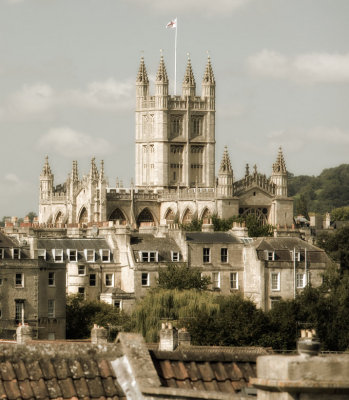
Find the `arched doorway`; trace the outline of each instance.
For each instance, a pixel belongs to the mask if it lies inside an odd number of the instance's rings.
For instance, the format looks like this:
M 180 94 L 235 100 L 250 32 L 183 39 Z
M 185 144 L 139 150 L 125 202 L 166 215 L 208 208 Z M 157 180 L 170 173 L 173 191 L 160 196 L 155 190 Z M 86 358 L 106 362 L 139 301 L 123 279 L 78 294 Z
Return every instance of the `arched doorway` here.
M 109 221 L 116 221 L 118 220 L 120 225 L 126 225 L 127 221 L 126 222 L 126 218 L 123 212 L 118 208 L 116 208 L 111 214 L 109 218 Z
M 139 227 L 150 226 L 154 226 L 155 224 L 155 222 L 152 213 L 148 210 L 150 209 L 146 208 L 142 210 L 137 219 L 137 224 Z
M 84 206 L 80 212 L 79 220 L 78 220 L 80 224 L 88 223 L 88 213 L 86 208 Z

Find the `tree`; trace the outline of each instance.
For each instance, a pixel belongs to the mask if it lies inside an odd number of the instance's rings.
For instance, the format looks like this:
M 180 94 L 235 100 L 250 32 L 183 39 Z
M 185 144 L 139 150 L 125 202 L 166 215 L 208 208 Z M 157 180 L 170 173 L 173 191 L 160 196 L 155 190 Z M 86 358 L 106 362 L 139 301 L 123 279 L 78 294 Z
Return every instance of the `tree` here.
M 345 207 L 336 208 L 331 211 L 331 219 L 335 221 L 349 221 L 349 206 L 345 206 Z
M 37 214 L 35 212 L 31 211 L 26 215 L 29 217 L 29 220 L 31 224 L 36 216 L 37 218 Z
M 202 227 L 202 220 L 200 219 L 195 218 L 189 223 L 185 224 L 181 224 L 180 226 L 182 230 L 187 231 L 192 231 L 190 232 L 197 231 L 201 231 Z
M 98 301 L 87 301 L 83 299 L 81 295 L 71 295 L 67 297 L 66 316 L 66 323 L 67 327 L 66 332 L 67 339 L 78 339 L 89 338 L 92 327 L 95 324 L 109 328 L 109 332 L 113 331 L 113 336 L 115 336 L 118 330 L 130 330 L 130 317 L 118 309 L 106 303 Z
M 329 254 L 332 259 L 340 262 L 341 270 L 349 270 L 349 226 L 345 226 L 333 232 L 323 232 L 318 235 L 317 238 L 316 244 L 323 249 Z
M 200 270 L 184 265 L 171 264 L 168 266 L 159 268 L 158 273 L 158 286 L 163 289 L 167 289 L 190 290 L 188 289 L 206 290 L 211 282 L 210 278 L 207 276 L 201 276 Z

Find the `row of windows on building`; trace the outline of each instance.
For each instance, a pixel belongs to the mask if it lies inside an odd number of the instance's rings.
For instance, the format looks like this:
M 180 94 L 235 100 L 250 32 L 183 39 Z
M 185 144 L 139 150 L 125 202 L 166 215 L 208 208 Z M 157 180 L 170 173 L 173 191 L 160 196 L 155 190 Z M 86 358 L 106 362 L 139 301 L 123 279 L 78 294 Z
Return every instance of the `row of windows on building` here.
M 15 302 L 15 320 L 17 324 L 20 322 L 24 322 L 25 318 L 25 300 L 23 299 L 16 299 Z M 48 299 L 47 304 L 47 318 L 55 318 L 56 316 L 56 304 L 55 299 Z M 3 316 L 1 305 L 0 306 L 0 318 L 4 317 Z
M 20 259 L 21 257 L 21 249 L 19 248 L 10 248 L 12 249 L 8 249 L 9 254 L 10 258 L 15 259 Z M 7 253 L 4 248 L 0 248 L 0 259 L 4 259 Z
M 265 251 L 265 260 L 270 261 L 276 261 L 277 259 L 277 255 L 275 251 Z M 292 261 L 296 261 L 300 262 L 302 258 L 301 252 L 297 251 L 290 251 L 291 259 Z
M 171 135 L 174 136 L 178 136 L 182 135 L 182 133 L 183 117 L 180 115 L 176 115 L 171 117 Z M 202 116 L 198 116 L 196 117 L 192 117 L 191 120 L 191 136 L 197 136 L 202 135 L 203 129 L 203 118 Z
M 211 263 L 211 248 L 203 248 L 203 263 Z M 220 261 L 223 263 L 227 263 L 228 261 L 228 248 L 221 248 L 220 251 Z
M 159 253 L 156 251 L 139 251 L 138 256 L 139 254 L 139 261 L 137 262 L 147 262 L 151 263 L 155 262 L 159 262 Z M 171 261 L 174 262 L 179 262 L 180 260 L 180 253 L 175 251 L 171 251 Z
M 103 262 L 111 262 L 111 251 L 108 249 L 101 249 L 97 251 L 93 249 L 85 249 L 81 252 L 75 249 L 67 249 L 65 253 L 63 249 L 52 249 L 51 253 L 45 249 L 38 249 L 38 259 L 48 260 L 51 255 L 54 262 L 63 262 L 66 260 L 70 262 L 77 262 L 84 258 L 86 262 L 94 262 L 98 261 Z
M 296 273 L 296 287 L 297 289 L 301 289 L 305 287 L 309 282 L 310 278 L 310 273 L 301 272 L 300 273 Z M 280 291 L 281 289 L 281 276 L 280 272 L 271 272 L 271 278 L 270 283 L 272 292 L 273 291 Z

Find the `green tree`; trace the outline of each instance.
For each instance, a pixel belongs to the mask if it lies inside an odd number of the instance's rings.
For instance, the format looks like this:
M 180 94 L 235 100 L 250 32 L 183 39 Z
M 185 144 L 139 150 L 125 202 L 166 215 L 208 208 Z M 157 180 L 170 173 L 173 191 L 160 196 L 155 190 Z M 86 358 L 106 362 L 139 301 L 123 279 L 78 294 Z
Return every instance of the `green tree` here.
M 331 211 L 331 219 L 335 221 L 349 221 L 349 206 L 345 206 L 345 207 L 336 208 Z
M 31 211 L 26 215 L 29 217 L 29 220 L 31 224 L 36 216 L 37 218 L 37 214 L 35 212 Z
M 180 226 L 182 230 L 187 231 L 201 231 L 202 227 L 202 220 L 200 220 L 196 218 L 195 218 L 189 223 L 185 224 L 181 224 Z
M 168 266 L 159 268 L 158 273 L 158 286 L 163 289 L 167 289 L 190 290 L 188 289 L 206 290 L 211 282 L 210 278 L 207 276 L 201 276 L 200 270 L 184 265 L 171 264 Z
M 349 226 L 345 226 L 333 232 L 324 232 L 320 233 L 317 237 L 316 244 L 327 252 L 333 260 L 340 262 L 341 270 L 349 270 Z
M 111 305 L 98 301 L 84 301 L 81 295 L 72 295 L 67 297 L 66 316 L 66 333 L 67 339 L 78 339 L 89 338 L 91 330 L 94 324 L 97 324 L 106 328 L 115 336 L 118 330 L 128 330 L 131 328 L 130 323 L 130 317 L 121 311 Z

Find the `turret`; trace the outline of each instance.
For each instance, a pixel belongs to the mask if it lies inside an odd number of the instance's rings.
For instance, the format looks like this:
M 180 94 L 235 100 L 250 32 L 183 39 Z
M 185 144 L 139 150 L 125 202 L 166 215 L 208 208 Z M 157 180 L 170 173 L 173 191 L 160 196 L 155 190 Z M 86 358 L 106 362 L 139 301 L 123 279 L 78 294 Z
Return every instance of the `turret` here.
M 210 56 L 208 56 L 208 60 L 207 62 L 205 71 L 202 82 L 202 98 L 207 98 L 209 103 L 209 108 L 212 110 L 216 109 L 215 108 L 215 79 L 211 63 Z
M 161 55 L 160 61 L 156 77 L 155 84 L 155 108 L 160 109 L 165 109 L 167 108 L 168 100 L 168 85 L 169 87 L 168 77 L 165 65 L 163 56 Z
M 194 97 L 195 95 L 196 89 L 196 85 L 194 75 L 192 69 L 190 57 L 188 57 L 187 66 L 182 86 L 182 96 L 185 97 L 189 96 L 190 97 Z
M 91 160 L 91 165 L 89 174 L 89 178 L 91 182 L 96 181 L 99 179 L 99 176 L 97 168 L 95 163 L 95 159 L 94 156 Z
M 218 175 L 218 186 L 217 188 L 219 196 L 228 197 L 233 196 L 233 172 L 230 160 L 228 151 L 227 146 L 225 146 L 222 158 Z
M 141 59 L 139 69 L 136 80 L 136 94 L 137 108 L 142 108 L 142 104 L 145 99 L 148 98 L 149 94 L 149 81 L 143 57 L 141 57 Z
M 277 158 L 275 163 L 274 163 L 272 168 L 273 170 L 271 177 L 272 182 L 274 182 L 276 186 L 276 195 L 279 196 L 283 196 L 287 197 L 287 171 L 285 162 L 283 154 L 281 147 L 280 146 Z
M 48 160 L 48 156 L 46 156 L 44 165 L 42 171 L 40 175 L 40 199 L 42 200 L 46 200 L 50 198 L 52 194 L 54 177 L 51 171 L 51 169 Z

